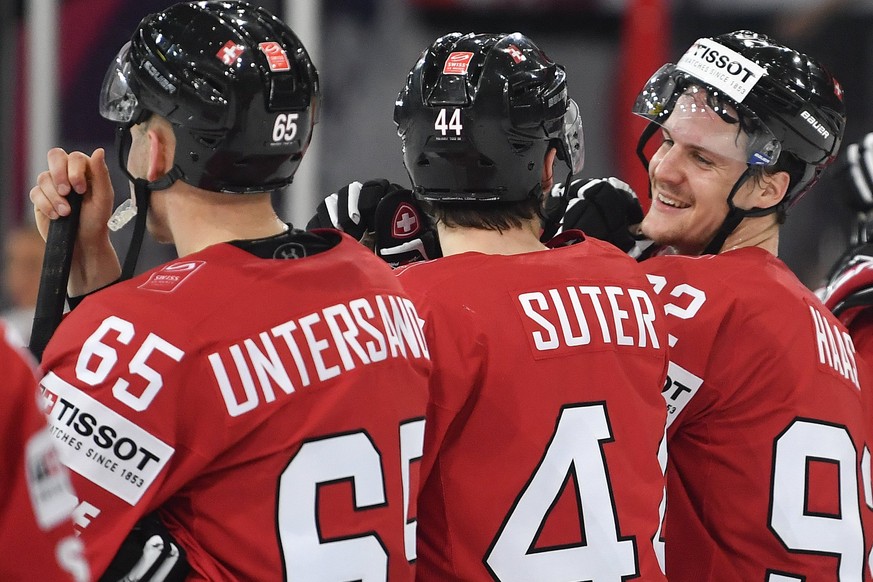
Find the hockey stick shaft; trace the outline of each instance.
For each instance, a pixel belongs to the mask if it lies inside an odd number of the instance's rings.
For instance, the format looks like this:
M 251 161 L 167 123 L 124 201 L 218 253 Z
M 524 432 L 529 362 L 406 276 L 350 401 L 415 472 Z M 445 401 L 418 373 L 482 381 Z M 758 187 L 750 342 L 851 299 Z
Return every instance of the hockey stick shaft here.
M 29 346 L 37 360 L 41 360 L 45 347 L 61 321 L 64 312 L 67 286 L 71 269 L 74 245 L 78 230 L 82 199 L 81 195 L 74 192 L 67 197 L 71 213 L 51 221 L 49 227 L 46 243 L 39 287 Z

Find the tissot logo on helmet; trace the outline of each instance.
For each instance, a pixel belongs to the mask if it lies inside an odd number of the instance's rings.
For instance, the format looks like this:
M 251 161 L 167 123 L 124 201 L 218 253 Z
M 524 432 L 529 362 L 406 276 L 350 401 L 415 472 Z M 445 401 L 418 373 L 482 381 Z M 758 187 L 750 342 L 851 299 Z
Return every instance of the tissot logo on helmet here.
M 749 59 L 725 46 L 706 38 L 701 38 L 683 55 L 676 68 L 693 75 L 710 85 L 720 90 L 738 102 L 742 102 L 762 76 L 766 75 L 766 70 Z

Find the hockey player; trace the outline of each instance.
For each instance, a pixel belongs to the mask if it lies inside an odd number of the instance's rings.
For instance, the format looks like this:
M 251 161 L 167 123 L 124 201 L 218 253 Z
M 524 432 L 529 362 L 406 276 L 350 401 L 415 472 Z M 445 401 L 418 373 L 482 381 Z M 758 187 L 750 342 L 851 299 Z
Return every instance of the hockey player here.
M 398 268 L 398 278 L 421 310 L 434 364 L 422 462 L 422 491 L 419 498 L 417 580 L 530 581 L 664 579 L 655 554 L 664 481 L 658 455 L 664 434 L 665 408 L 660 395 L 667 361 L 662 309 L 637 263 L 613 247 L 592 239 L 550 249 L 540 242 L 542 204 L 551 187 L 556 156 L 566 172 L 578 172 L 582 165 L 581 122 L 576 104 L 568 98 L 565 71 L 522 34 L 450 34 L 438 39 L 420 55 L 396 101 L 395 116 L 415 199 L 426 202 L 436 221 L 443 258 Z M 391 203 L 397 192 L 384 199 L 393 213 L 382 218 L 401 248 L 422 250 L 428 242 L 407 236 L 428 219 L 410 203 Z
M 852 209 L 857 212 L 856 230 L 853 234 L 850 246 L 838 260 L 829 275 L 826 287 L 823 291 L 824 302 L 848 329 L 856 349 L 869 362 L 873 362 L 873 308 L 873 262 L 873 245 L 871 239 L 871 229 L 873 222 L 873 197 L 871 189 L 873 185 L 873 133 L 868 133 L 861 142 L 850 144 L 846 149 L 846 154 L 839 176 L 844 178 L 846 199 Z
M 4 552 L 0 565 L 0 580 L 71 580 L 77 582 L 87 582 L 91 579 L 81 540 L 75 536 L 71 516 L 76 503 L 67 470 L 60 462 L 41 408 L 43 401 L 37 399 L 37 380 L 29 356 L 12 347 L 21 341 L 0 324 L 0 367 L 3 371 L 4 405 L 0 414 L 0 447 L 4 467 L 0 477 L 0 490 L 3 494 L 0 510 L 0 545 Z
M 654 74 L 640 94 L 633 111 L 651 122 L 640 141 L 639 151 L 649 170 L 652 205 L 642 224 L 643 234 L 685 256 L 656 256 L 642 263 L 665 303 L 672 327 L 671 365 L 664 393 L 669 408 L 666 528 L 666 574 L 672 582 L 763 580 L 770 582 L 868 580 L 866 561 L 872 537 L 861 472 L 871 420 L 866 407 L 871 381 L 844 328 L 777 257 L 779 229 L 787 210 L 809 189 L 838 153 L 845 121 L 841 87 L 818 62 L 759 33 L 740 31 L 698 40 L 676 64 L 667 64 Z M 650 160 L 642 153 L 651 138 L 656 138 Z
M 143 546 L 116 554 L 128 534 L 158 531 L 161 557 L 177 547 L 187 555 L 191 580 L 413 580 L 414 544 L 412 533 L 430 359 L 417 313 L 388 267 L 349 237 L 333 231 L 303 233 L 280 221 L 272 209 L 269 192 L 289 184 L 310 140 L 319 105 L 318 75 L 303 45 L 285 24 L 261 8 L 234 1 L 180 3 L 145 18 L 109 68 L 101 95 L 101 114 L 118 125 L 121 164 L 134 186 L 138 226 L 146 222 L 155 239 L 175 244 L 181 258 L 134 278 L 120 281 L 85 297 L 64 320 L 44 352 L 44 393 L 51 399 L 50 422 L 79 495 L 82 533 L 95 574 L 106 577 L 129 571 Z M 113 282 L 121 270 L 106 229 L 114 196 L 101 149 L 90 156 L 55 149 L 30 196 L 43 233 L 50 219 L 68 212 L 65 196 L 74 191 L 84 196 L 69 293 L 78 296 Z M 173 557 L 155 564 L 163 570 L 172 566 Z

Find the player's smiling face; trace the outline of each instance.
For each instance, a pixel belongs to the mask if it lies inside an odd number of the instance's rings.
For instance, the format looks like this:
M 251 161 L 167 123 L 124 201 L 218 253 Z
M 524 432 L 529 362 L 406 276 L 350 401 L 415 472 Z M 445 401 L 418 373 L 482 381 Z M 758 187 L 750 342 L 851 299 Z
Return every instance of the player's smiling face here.
M 718 116 L 706 102 L 704 92 L 680 96 L 673 112 L 660 129 L 661 142 L 649 165 L 652 196 L 652 204 L 642 224 L 644 234 L 659 244 L 671 245 L 684 254 L 700 254 L 712 238 L 728 213 L 727 198 L 733 186 L 746 169 L 746 135 L 740 131 L 738 123 L 729 123 Z M 745 207 L 743 202 L 754 181 L 749 180 L 733 199 L 736 206 Z

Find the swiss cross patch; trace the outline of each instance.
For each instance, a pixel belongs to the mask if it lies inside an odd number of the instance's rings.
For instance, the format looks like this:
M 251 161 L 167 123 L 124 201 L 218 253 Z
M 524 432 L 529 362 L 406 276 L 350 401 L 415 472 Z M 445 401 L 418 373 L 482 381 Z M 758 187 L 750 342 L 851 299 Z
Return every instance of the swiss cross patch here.
M 410 203 L 402 202 L 395 211 L 392 221 L 392 237 L 401 239 L 411 237 L 417 234 L 420 229 L 420 223 L 416 209 Z
M 289 71 L 291 67 L 287 54 L 283 47 L 277 42 L 273 41 L 259 43 L 258 47 L 267 58 L 270 71 L 277 72 Z
M 834 79 L 834 93 L 837 98 L 841 101 L 843 100 L 843 91 L 841 86 L 839 82 Z
M 526 60 L 526 58 L 522 52 L 517 46 L 511 44 L 507 47 L 506 51 L 512 58 L 516 64 L 517 64 Z
M 57 400 L 57 395 L 44 387 L 40 387 L 40 394 L 38 402 L 41 411 L 45 414 L 49 414 L 53 408 Z
M 473 52 L 453 52 L 448 57 L 445 63 L 443 71 L 444 74 L 466 75 L 473 55 Z
M 245 50 L 245 46 L 238 44 L 231 40 L 228 40 L 216 54 L 216 55 L 225 65 L 229 66 L 235 63 Z
M 190 276 L 203 265 L 206 261 L 179 261 L 167 265 L 152 273 L 146 282 L 140 285 L 139 288 L 148 290 L 164 292 L 172 292 L 186 279 Z

